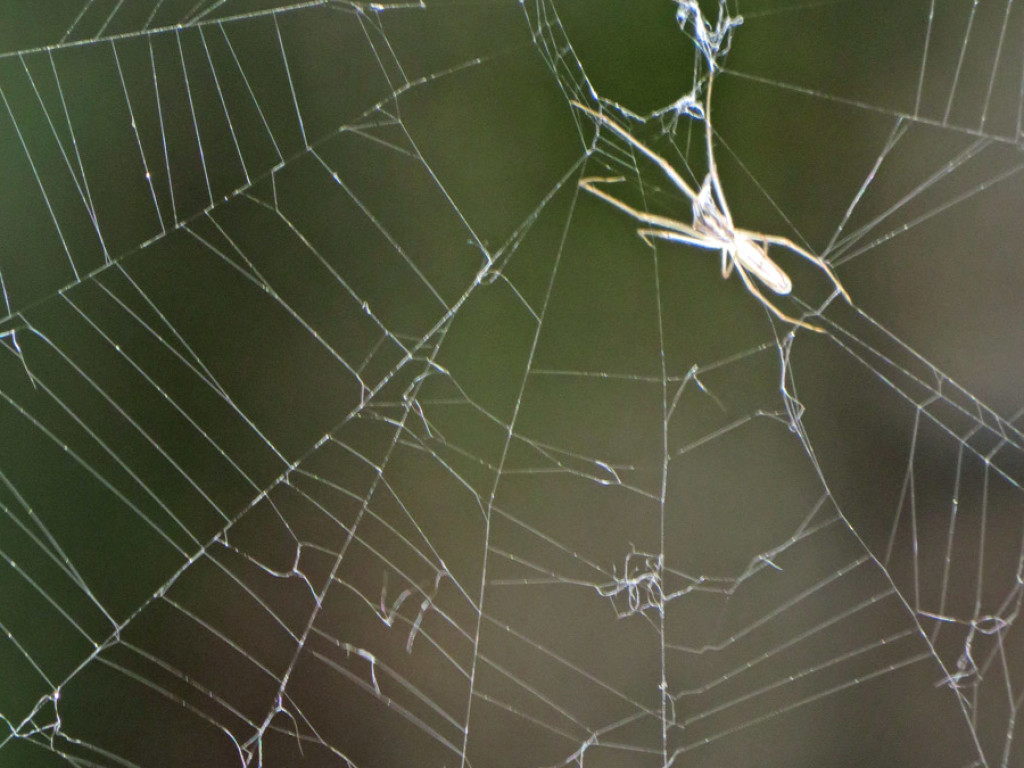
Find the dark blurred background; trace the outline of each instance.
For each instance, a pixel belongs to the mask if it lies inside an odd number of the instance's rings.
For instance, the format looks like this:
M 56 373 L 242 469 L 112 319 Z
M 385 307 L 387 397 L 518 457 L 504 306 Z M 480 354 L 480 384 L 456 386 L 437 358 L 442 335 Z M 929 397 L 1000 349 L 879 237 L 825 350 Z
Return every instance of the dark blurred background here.
M 635 221 L 577 188 L 581 175 L 625 175 L 616 195 L 686 222 L 690 204 L 663 176 L 569 104 L 599 97 L 645 116 L 701 85 L 704 67 L 669 0 L 476 0 L 402 5 L 238 3 L 0 3 L 0 269 L 5 297 L 0 354 L 0 766 L 527 766 L 1012 765 L 1022 663 L 1014 626 L 1021 585 L 1020 295 L 1021 8 L 1004 3 L 870 2 L 729 4 L 743 18 L 715 80 L 713 119 L 718 167 L 737 226 L 788 237 L 829 258 L 855 303 L 825 308 L 820 335 L 775 321 L 735 277 L 722 281 L 718 253 L 639 240 Z M 685 117 L 627 124 L 697 185 L 708 168 L 702 123 Z M 818 268 L 773 249 L 796 289 L 778 305 L 789 314 L 822 307 L 832 288 Z

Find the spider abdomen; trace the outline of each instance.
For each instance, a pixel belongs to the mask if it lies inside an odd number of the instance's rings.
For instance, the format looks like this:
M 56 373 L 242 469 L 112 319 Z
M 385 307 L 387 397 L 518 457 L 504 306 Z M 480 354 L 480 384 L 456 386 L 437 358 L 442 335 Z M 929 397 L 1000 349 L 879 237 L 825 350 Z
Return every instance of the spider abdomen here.
M 792 289 L 792 282 L 786 273 L 774 262 L 769 258 L 764 247 L 745 236 L 739 234 L 735 239 L 730 255 L 738 267 L 755 276 L 758 280 L 775 293 L 779 295 L 788 295 Z

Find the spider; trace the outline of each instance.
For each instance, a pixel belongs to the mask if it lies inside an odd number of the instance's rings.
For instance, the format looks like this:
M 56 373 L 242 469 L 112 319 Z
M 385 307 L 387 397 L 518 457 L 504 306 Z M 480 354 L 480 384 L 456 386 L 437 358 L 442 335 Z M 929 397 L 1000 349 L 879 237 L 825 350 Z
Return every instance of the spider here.
M 656 238 L 690 245 L 701 248 L 721 251 L 721 271 L 723 278 L 728 278 L 735 269 L 749 292 L 779 319 L 816 332 L 824 332 L 822 328 L 785 314 L 762 293 L 751 279 L 751 274 L 777 295 L 788 295 L 792 289 L 790 277 L 768 255 L 768 246 L 772 244 L 784 247 L 805 258 L 824 271 L 841 295 L 852 305 L 851 298 L 826 261 L 784 237 L 765 234 L 736 227 L 722 189 L 712 148 L 711 100 L 713 77 L 712 71 L 708 78 L 705 111 L 706 145 L 709 170 L 698 193 L 689 185 L 666 159 L 633 136 L 613 119 L 576 101 L 572 101 L 573 106 L 590 115 L 610 129 L 657 165 L 672 182 L 692 202 L 692 225 L 675 219 L 638 210 L 608 193 L 598 185 L 622 182 L 624 177 L 585 177 L 578 182 L 580 187 L 650 227 L 640 227 L 636 232 L 647 244 L 653 246 L 652 239 Z

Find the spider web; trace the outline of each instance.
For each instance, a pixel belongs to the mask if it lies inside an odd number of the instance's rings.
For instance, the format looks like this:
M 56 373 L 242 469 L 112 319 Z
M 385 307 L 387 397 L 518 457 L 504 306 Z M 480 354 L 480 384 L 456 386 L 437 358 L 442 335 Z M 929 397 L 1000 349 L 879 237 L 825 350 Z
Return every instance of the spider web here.
M 341 766 L 1024 765 L 1017 746 L 1024 660 L 1017 620 L 1024 581 L 1021 270 L 1024 66 L 1019 3 L 679 3 L 570 0 L 390 3 L 152 2 L 7 3 L 0 31 L 0 766 Z M 721 280 L 715 252 L 636 238 L 637 222 L 578 188 L 583 176 L 623 177 L 614 193 L 640 209 L 690 222 L 689 202 L 653 164 L 570 102 L 601 108 L 699 187 L 707 172 L 705 87 L 714 66 L 713 138 L 719 172 L 737 227 L 790 238 L 829 260 L 854 300 L 846 306 L 814 264 L 772 248 L 796 288 L 778 306 L 823 327 L 821 335 L 777 321 L 736 279 Z

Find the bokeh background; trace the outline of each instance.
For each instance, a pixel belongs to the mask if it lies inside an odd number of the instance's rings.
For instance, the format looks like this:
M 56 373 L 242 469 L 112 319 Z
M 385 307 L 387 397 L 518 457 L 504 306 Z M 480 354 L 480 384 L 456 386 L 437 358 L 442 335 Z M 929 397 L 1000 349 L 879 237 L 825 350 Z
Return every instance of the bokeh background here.
M 829 257 L 855 302 L 825 308 L 820 336 L 776 322 L 709 251 L 642 243 L 631 219 L 577 189 L 581 175 L 623 175 L 622 197 L 685 221 L 690 205 L 665 179 L 569 103 L 599 97 L 644 116 L 702 85 L 705 65 L 669 0 L 474 0 L 416 4 L 237 3 L 0 3 L 0 601 L 0 766 L 310 766 L 1013 765 L 1022 653 L 1014 626 L 1021 587 L 1021 348 L 1021 8 L 1010 3 L 748 2 L 727 7 L 744 18 L 716 77 L 713 120 L 719 172 L 738 226 L 790 237 Z M 685 116 L 628 126 L 698 183 L 707 169 L 702 122 Z M 791 314 L 824 306 L 831 288 L 819 269 L 779 253 L 797 288 L 778 305 Z

